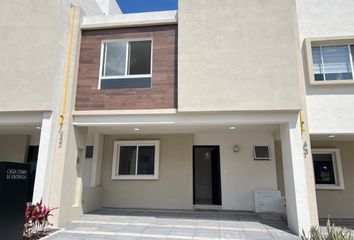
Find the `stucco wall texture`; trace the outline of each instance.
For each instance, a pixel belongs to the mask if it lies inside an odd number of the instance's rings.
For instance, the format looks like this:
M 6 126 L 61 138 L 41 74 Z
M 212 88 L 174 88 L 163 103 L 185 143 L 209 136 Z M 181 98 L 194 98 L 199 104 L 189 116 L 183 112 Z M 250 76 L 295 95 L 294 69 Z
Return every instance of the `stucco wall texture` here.
M 295 110 L 300 109 L 299 73 L 298 68 L 300 55 L 298 47 L 298 36 L 296 20 L 296 8 L 294 0 L 287 1 L 281 0 L 225 0 L 221 1 L 207 0 L 179 0 L 178 29 L 179 34 L 178 43 L 178 106 L 180 111 L 274 110 Z

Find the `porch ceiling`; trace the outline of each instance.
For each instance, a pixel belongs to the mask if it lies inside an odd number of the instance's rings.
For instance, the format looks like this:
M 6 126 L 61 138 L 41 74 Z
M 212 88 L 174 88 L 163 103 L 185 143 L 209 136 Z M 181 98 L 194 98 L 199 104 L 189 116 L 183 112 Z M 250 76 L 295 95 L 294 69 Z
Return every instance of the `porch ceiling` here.
M 40 133 L 41 129 L 36 128 L 42 125 L 40 123 L 38 124 L 19 125 L 1 125 L 0 123 L 0 135 L 28 135 L 33 134 Z
M 331 134 L 310 134 L 311 140 L 318 141 L 354 141 L 354 134 L 338 134 L 335 133 Z
M 39 128 L 42 124 L 43 112 L 0 112 L 0 135 L 18 135 L 29 134 L 40 133 L 40 129 Z
M 105 134 L 150 134 L 157 133 L 161 134 L 176 133 L 182 134 L 191 133 L 238 133 L 245 132 L 249 133 L 256 132 L 274 132 L 279 129 L 279 125 L 275 124 L 238 124 L 234 125 L 179 125 L 159 126 L 139 125 L 117 126 L 93 126 L 89 128 L 95 132 L 99 132 Z M 230 129 L 230 127 L 237 127 L 234 129 Z

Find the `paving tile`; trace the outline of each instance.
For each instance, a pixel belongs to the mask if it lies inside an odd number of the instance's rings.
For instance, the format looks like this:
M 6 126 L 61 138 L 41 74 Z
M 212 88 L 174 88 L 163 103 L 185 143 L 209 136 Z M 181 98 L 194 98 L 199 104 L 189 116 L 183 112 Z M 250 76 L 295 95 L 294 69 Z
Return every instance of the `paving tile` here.
M 240 231 L 221 230 L 220 231 L 220 238 L 223 239 L 245 239 L 245 235 L 243 231 L 242 230 Z
M 61 232 L 61 233 L 56 234 L 46 239 L 51 240 L 69 240 L 67 239 L 74 240 L 116 240 L 117 238 L 117 236 L 110 236 L 91 234 L 77 234 Z M 134 239 L 135 238 L 130 238 L 130 240 Z
M 176 228 L 174 227 L 170 229 L 169 236 L 177 236 L 192 237 L 194 236 L 196 229 L 194 228 Z
M 145 231 L 144 230 L 143 234 L 153 234 L 164 235 L 168 235 L 169 231 L 170 233 L 171 227 L 158 227 L 150 226 L 148 227 L 147 227 Z
M 251 240 L 273 240 L 273 238 L 271 234 L 267 232 L 255 232 L 245 231 L 245 235 L 246 239 Z
M 200 229 L 197 228 L 194 235 L 194 238 L 219 238 L 220 236 L 219 230 Z
M 174 218 L 156 218 L 152 223 L 152 224 L 165 225 L 171 225 L 175 224 L 178 220 L 177 218 L 173 219 Z
M 219 223 L 219 227 L 222 228 L 233 228 L 242 229 L 242 225 L 241 222 L 237 221 L 232 221 L 220 220 Z
M 217 220 L 211 220 L 199 219 L 197 225 L 198 226 L 213 227 L 219 227 L 219 221 Z
M 214 240 L 221 239 L 229 240 L 234 239 L 260 239 L 265 240 L 269 239 L 278 240 L 299 240 L 300 238 L 289 231 L 286 223 L 278 215 L 266 214 L 257 214 L 252 212 L 224 211 L 203 211 L 205 210 L 191 211 L 145 210 L 123 209 L 117 209 L 103 208 L 84 215 L 76 221 L 74 221 L 65 225 L 65 230 L 50 237 L 49 240 L 61 240 L 66 239 L 75 240 L 90 239 L 101 240 L 125 240 L 152 239 L 187 240 L 192 239 L 203 240 L 210 239 Z M 350 222 L 338 221 L 335 223 L 348 224 L 352 224 Z M 69 231 L 79 231 L 77 233 Z
M 146 226 L 136 226 L 131 225 L 127 226 L 120 230 L 120 232 L 125 233 L 133 233 L 138 234 L 142 233 L 146 231 L 148 227 Z
M 179 219 L 198 219 L 200 215 L 198 212 L 181 212 L 179 216 Z
M 234 214 L 220 213 L 219 216 L 219 220 L 223 220 L 225 221 L 230 220 L 234 220 L 238 221 L 240 219 L 239 216 L 240 215 Z
M 196 226 L 198 225 L 198 221 L 197 220 L 189 219 L 178 219 L 175 223 L 174 225 L 189 226 Z

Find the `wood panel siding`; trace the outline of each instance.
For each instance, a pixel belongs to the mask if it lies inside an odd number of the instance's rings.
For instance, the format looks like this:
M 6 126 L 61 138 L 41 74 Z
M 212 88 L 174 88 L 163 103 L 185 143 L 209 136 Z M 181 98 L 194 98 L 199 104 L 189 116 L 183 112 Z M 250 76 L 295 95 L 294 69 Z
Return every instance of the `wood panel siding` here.
M 115 110 L 138 109 L 156 109 L 177 108 L 177 25 L 167 25 L 165 26 L 158 26 L 127 28 L 96 30 L 83 30 L 82 35 L 78 74 L 77 92 L 75 110 Z M 99 81 L 99 77 L 101 46 L 102 40 L 119 39 L 137 39 L 141 38 L 153 38 L 152 88 L 106 89 L 98 89 Z

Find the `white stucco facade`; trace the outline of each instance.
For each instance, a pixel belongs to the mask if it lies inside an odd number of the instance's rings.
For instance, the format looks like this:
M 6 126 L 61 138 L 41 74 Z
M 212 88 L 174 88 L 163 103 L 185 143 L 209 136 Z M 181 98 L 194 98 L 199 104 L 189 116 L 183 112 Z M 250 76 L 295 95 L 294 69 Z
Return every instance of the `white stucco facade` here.
M 354 119 L 353 107 L 354 105 L 354 84 L 343 84 L 320 86 L 309 86 L 308 75 L 305 75 L 306 87 L 306 96 L 309 120 L 309 126 L 310 134 L 323 134 L 327 135 L 332 134 L 354 134 L 354 129 L 353 123 Z M 349 0 L 324 1 L 316 0 L 296 0 L 298 21 L 299 33 L 301 48 L 304 49 L 304 40 L 308 38 L 325 38 L 332 37 L 339 38 L 354 35 L 354 16 L 351 11 L 354 7 L 354 2 Z M 303 50 L 304 69 L 308 67 L 305 62 L 306 58 Z
M 114 0 L 102 0 L 24 1 L 15 0 L 0 2 L 0 30 L 6 33 L 0 45 L 0 53 L 7 58 L 0 58 L 1 89 L 0 93 L 0 161 L 25 162 L 28 145 L 39 145 L 38 164 L 33 200 L 44 199 L 45 203 L 59 208 L 52 221 L 59 227 L 83 214 L 101 207 L 132 208 L 194 209 L 193 200 L 193 146 L 210 145 L 220 146 L 220 166 L 222 203 L 219 209 L 255 211 L 254 191 L 281 191 L 286 201 L 286 212 L 289 228 L 297 234 L 318 224 L 317 205 L 320 217 L 324 217 L 328 208 L 337 207 L 329 212 L 338 218 L 354 218 L 353 212 L 344 210 L 351 205 L 352 192 L 350 183 L 340 192 L 315 190 L 311 152 L 311 144 L 319 148 L 336 147 L 343 151 L 344 180 L 351 183 L 350 171 L 352 166 L 352 141 L 310 140 L 310 136 L 344 135 L 350 138 L 354 137 L 354 84 L 310 85 L 306 69 L 305 40 L 309 38 L 345 37 L 354 36 L 354 2 L 347 0 L 324 1 L 316 0 L 266 0 L 226 0 L 221 3 L 210 0 L 180 0 L 180 11 L 123 14 Z M 166 25 L 178 25 L 177 90 L 176 107 L 167 109 L 99 109 L 83 111 L 74 109 L 79 65 L 81 32 Z M 152 180 L 119 180 L 111 178 L 114 140 L 160 140 L 159 178 Z M 271 157 L 270 161 L 254 161 L 253 145 L 265 145 L 270 147 Z M 84 159 L 86 146 L 93 146 L 93 159 Z M 335 206 L 341 196 L 345 199 L 342 207 Z M 236 144 L 240 151 L 232 151 Z M 279 141 L 277 150 L 274 141 Z

